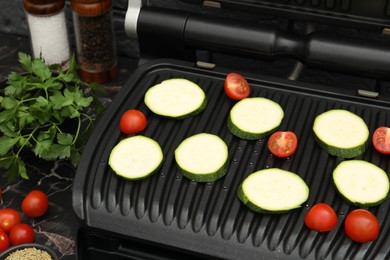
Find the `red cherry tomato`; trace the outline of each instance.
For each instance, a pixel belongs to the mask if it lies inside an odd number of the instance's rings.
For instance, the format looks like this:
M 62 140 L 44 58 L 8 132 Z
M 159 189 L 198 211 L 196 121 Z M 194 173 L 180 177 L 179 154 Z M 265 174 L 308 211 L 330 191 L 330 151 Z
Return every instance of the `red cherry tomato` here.
M 1 252 L 9 248 L 10 244 L 9 238 L 7 234 L 2 230 L 0 228 L 0 252 Z
M 241 75 L 233 72 L 228 74 L 225 80 L 224 85 L 224 90 L 227 96 L 232 99 L 235 100 L 240 100 L 249 96 L 250 92 L 250 87 L 248 83 L 245 78 Z
M 138 133 L 145 129 L 147 125 L 147 120 L 144 114 L 140 111 L 135 109 L 132 109 L 127 111 L 123 114 L 121 118 L 119 127 L 122 132 L 126 134 L 133 134 Z
M 48 209 L 48 205 L 49 201 L 48 198 L 45 193 L 39 190 L 34 190 L 27 194 L 27 195 L 22 202 L 21 207 L 24 214 L 28 216 L 33 218 L 42 216 Z
M 346 233 L 351 240 L 358 242 L 363 243 L 375 240 L 378 236 L 380 227 L 377 218 L 370 212 L 366 210 L 362 209 L 358 209 L 350 212 L 347 216 L 345 220 L 345 229 Z
M 374 148 L 379 152 L 385 154 L 390 154 L 390 128 L 388 127 L 383 126 L 376 129 L 373 134 L 372 140 Z
M 5 232 L 8 234 L 12 228 L 13 227 L 17 224 L 21 223 L 21 218 L 19 213 L 15 210 L 11 208 L 5 208 L 0 210 L 0 228 Z
M 15 225 L 11 230 L 9 234 L 9 239 L 12 245 L 16 245 L 28 243 L 32 243 L 35 239 L 35 235 L 34 231 L 30 225 L 22 223 Z
M 288 157 L 290 156 L 296 151 L 298 143 L 298 140 L 294 132 L 288 131 L 285 132 L 281 131 L 277 131 L 270 136 L 268 143 L 268 147 L 271 153 L 276 156 L 282 158 Z
M 333 208 L 327 204 L 323 203 L 318 203 L 312 207 L 306 215 L 304 219 L 306 226 L 313 230 L 320 232 L 326 232 L 331 230 L 336 227 L 338 220 L 337 215 Z

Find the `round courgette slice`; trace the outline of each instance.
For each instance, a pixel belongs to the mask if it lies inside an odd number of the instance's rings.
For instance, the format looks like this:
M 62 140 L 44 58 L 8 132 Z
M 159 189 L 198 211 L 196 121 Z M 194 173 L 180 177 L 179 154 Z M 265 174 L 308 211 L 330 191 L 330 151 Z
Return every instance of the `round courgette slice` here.
M 219 137 L 215 135 L 207 133 L 201 133 L 189 137 L 181 142 L 175 151 L 175 159 L 184 177 L 199 182 L 210 182 L 215 181 L 226 174 L 228 165 L 228 148 L 225 142 Z
M 207 99 L 203 90 L 195 83 L 186 79 L 180 78 L 171 78 L 149 88 L 145 94 L 144 101 L 149 109 L 156 114 L 170 118 L 181 119 L 187 118 L 195 115 L 203 111 L 207 105 Z
M 260 97 L 252 97 L 243 99 L 235 104 L 232 108 L 229 115 L 227 125 L 230 132 L 237 137 L 248 140 L 255 140 L 267 136 L 277 129 L 281 123 L 285 113 L 279 104 L 269 99 Z
M 366 124 L 361 117 L 349 111 L 341 109 L 334 109 L 323 113 L 317 116 L 313 125 L 313 130 L 318 144 L 327 152 L 332 155 L 343 158 L 353 158 L 365 152 L 368 146 L 369 138 L 369 130 Z
M 145 178 L 156 172 L 158 168 L 162 165 L 163 159 L 163 153 L 159 144 L 154 140 L 148 137 L 139 135 L 137 136 L 132 136 L 122 140 L 113 148 L 110 154 L 108 163 L 116 174 L 126 179 L 135 180 Z
M 283 213 L 298 208 L 308 199 L 309 193 L 309 189 L 307 185 L 301 177 L 295 173 L 277 168 L 271 168 L 258 171 L 251 174 L 245 179 L 239 187 L 237 194 L 239 199 L 252 210 L 261 213 Z
M 386 199 L 389 191 L 389 179 L 385 171 L 377 166 L 369 162 L 361 160 L 348 160 L 340 163 L 334 170 L 332 175 L 335 186 L 341 196 L 353 205 L 369 207 L 378 205 Z

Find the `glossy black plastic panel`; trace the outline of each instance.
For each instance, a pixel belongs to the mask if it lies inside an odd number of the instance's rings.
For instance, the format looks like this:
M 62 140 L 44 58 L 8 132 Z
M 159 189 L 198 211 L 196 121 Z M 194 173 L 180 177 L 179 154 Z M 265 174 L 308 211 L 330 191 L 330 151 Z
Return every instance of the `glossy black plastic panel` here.
M 298 60 L 310 67 L 322 68 L 378 78 L 390 79 L 390 45 L 379 41 L 355 38 L 344 37 L 334 34 L 322 32 L 314 32 L 304 36 L 285 32 L 274 26 L 256 24 L 231 18 L 221 18 L 160 8 L 143 7 L 139 15 L 138 24 L 138 36 L 141 52 L 147 54 L 152 54 L 161 58 L 172 57 L 182 59 L 194 60 L 187 57 L 190 50 L 208 50 L 244 56 L 265 58 L 273 60 L 287 58 Z
M 346 214 L 355 208 L 344 201 L 336 192 L 331 181 L 331 172 L 343 160 L 327 154 L 316 144 L 312 130 L 314 118 L 319 114 L 330 109 L 339 108 L 346 109 L 362 117 L 372 133 L 377 126 L 390 125 L 390 105 L 383 101 L 356 97 L 353 92 L 336 92 L 328 88 L 253 75 L 245 74 L 252 88 L 251 95 L 264 97 L 277 101 L 286 113 L 279 130 L 293 130 L 299 138 L 299 148 L 291 158 L 279 159 L 271 155 L 267 147 L 267 138 L 255 141 L 245 141 L 231 135 L 227 129 L 226 122 L 230 109 L 236 103 L 227 98 L 223 89 L 224 79 L 229 70 L 218 68 L 212 71 L 197 68 L 194 64 L 171 60 L 159 60 L 139 67 L 102 117 L 85 150 L 75 178 L 73 189 L 73 209 L 85 226 L 113 233 L 123 239 L 143 241 L 191 253 L 226 259 L 384 259 L 390 258 L 390 222 L 389 199 L 385 200 L 381 205 L 370 209 L 379 219 L 381 226 L 380 236 L 376 241 L 364 244 L 353 243 L 345 234 L 343 224 Z M 309 200 L 300 208 L 283 215 L 274 215 L 254 213 L 240 203 L 236 195 L 237 188 L 245 177 L 256 170 L 277 167 L 295 172 L 303 178 L 310 188 Z M 159 141 L 166 158 L 161 169 L 149 178 L 139 181 L 127 181 L 114 174 L 107 163 L 111 149 L 126 136 L 119 131 L 119 121 L 123 112 L 133 108 L 143 111 L 148 119 L 148 126 L 141 134 Z M 219 135 L 229 146 L 229 169 L 226 176 L 213 183 L 197 183 L 182 177 L 174 158 L 174 150 L 184 138 L 200 132 L 207 132 Z M 207 108 L 199 115 L 183 120 L 166 119 L 156 115 L 147 109 L 143 101 L 144 94 L 148 88 L 166 79 L 179 77 L 186 78 L 199 84 L 206 94 L 209 102 Z M 306 228 L 303 220 L 310 207 L 317 202 L 324 202 L 333 206 L 337 213 L 339 221 L 336 229 L 328 233 L 317 233 Z M 389 156 L 378 154 L 370 144 L 368 151 L 356 158 L 369 161 L 390 172 Z
M 377 30 L 390 25 L 390 0 L 376 0 L 375 2 L 363 0 L 238 0 L 218 0 L 222 9 L 243 10 L 249 12 L 254 12 L 265 15 L 273 15 L 284 18 L 288 18 L 303 21 L 307 21 L 318 22 L 322 24 L 326 23 L 341 26 L 349 26 L 358 28 L 371 29 Z M 182 0 L 180 1 L 198 4 L 202 4 L 204 0 Z

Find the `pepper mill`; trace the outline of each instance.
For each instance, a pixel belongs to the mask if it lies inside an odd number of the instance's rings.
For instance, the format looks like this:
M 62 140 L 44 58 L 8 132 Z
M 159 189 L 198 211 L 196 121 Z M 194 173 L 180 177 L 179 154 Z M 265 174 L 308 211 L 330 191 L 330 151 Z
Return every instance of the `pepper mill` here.
M 32 49 L 32 56 L 35 58 L 43 58 L 47 64 L 51 65 L 54 64 L 59 64 L 64 68 L 68 67 L 70 56 L 70 51 L 67 26 L 66 25 L 66 20 L 64 6 L 65 8 L 65 0 L 24 0 L 24 5 L 30 36 L 30 41 Z
M 112 0 L 71 0 L 71 4 L 73 12 L 73 20 L 74 24 L 77 54 L 77 58 L 80 70 L 80 77 L 87 82 L 92 82 L 103 83 L 114 79 L 118 75 L 115 38 L 111 10 Z

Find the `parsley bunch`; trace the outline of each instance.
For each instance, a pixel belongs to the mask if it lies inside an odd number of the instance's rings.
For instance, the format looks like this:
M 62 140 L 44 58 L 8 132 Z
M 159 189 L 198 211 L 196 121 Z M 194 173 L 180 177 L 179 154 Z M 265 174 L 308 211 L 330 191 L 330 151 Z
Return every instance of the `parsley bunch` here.
M 40 158 L 46 160 L 69 159 L 73 166 L 77 166 L 84 143 L 81 137 L 92 128 L 95 117 L 89 115 L 84 111 L 95 101 L 93 96 L 85 96 L 83 90 L 83 84 L 78 76 L 76 63 L 73 56 L 68 69 L 64 71 L 58 66 L 47 66 L 42 58 L 35 58 L 23 53 L 18 53 L 19 62 L 26 73 L 11 72 L 8 76 L 6 87 L 0 89 L 0 133 L 0 168 L 5 169 L 5 176 L 9 179 L 20 177 L 28 179 L 25 162 L 22 157 L 24 151 L 30 151 Z M 75 126 L 72 131 L 63 123 L 70 119 Z M 90 83 L 87 88 L 98 87 Z

